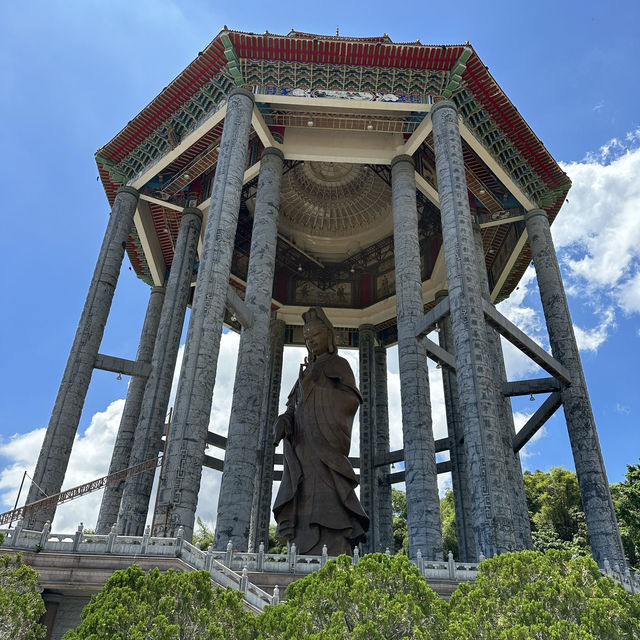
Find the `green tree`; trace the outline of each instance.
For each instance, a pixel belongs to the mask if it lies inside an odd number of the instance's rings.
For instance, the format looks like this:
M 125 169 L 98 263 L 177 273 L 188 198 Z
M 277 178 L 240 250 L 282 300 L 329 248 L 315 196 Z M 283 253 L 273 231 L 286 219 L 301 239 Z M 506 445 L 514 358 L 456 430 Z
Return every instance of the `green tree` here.
M 533 473 L 525 470 L 524 477 L 525 490 L 531 524 L 534 549 L 540 551 L 551 549 L 566 549 L 578 554 L 590 553 L 584 513 L 576 474 L 562 467 L 552 467 L 549 472 L 537 471 Z
M 400 553 L 408 556 L 408 535 L 407 512 L 406 493 L 396 488 L 392 488 L 392 505 L 393 521 L 394 553 Z
M 393 533 L 394 537 L 394 553 L 408 555 L 408 533 L 406 493 L 398 489 L 392 488 Z M 458 548 L 453 493 L 450 487 L 440 501 L 440 507 L 442 527 L 444 559 L 447 559 L 449 550 L 453 553 L 454 557 L 458 558 Z
M 351 567 L 351 558 L 345 555 L 329 562 L 319 571 L 291 584 L 286 590 L 286 602 L 274 607 L 267 607 L 257 620 L 258 631 L 260 640 L 346 640 L 412 640 L 445 639 L 446 604 L 427 584 L 418 571 L 405 556 L 391 556 L 375 553 L 365 555 L 355 567 Z
M 640 596 L 630 594 L 608 578 L 602 577 L 595 562 L 588 556 L 575 557 L 568 551 L 550 550 L 545 553 L 532 551 L 503 554 L 484 561 L 480 566 L 480 572 L 475 582 L 460 585 L 450 599 L 449 637 L 459 640 L 628 640 L 640 638 Z
M 284 554 L 287 550 L 287 546 L 286 542 L 281 541 L 275 537 L 276 525 L 269 525 L 269 537 L 266 552 L 276 554 Z
M 93 597 L 82 613 L 82 621 L 76 630 L 67 631 L 63 640 L 202 640 L 254 640 L 255 634 L 253 616 L 242 608 L 241 593 L 229 590 L 213 589 L 208 571 L 187 572 L 170 570 L 162 573 L 156 568 L 146 573 L 136 564 L 125 570 L 116 571 L 99 594 Z
M 631 565 L 636 568 L 640 568 L 640 464 L 627 465 L 627 471 L 625 475 L 625 481 L 611 485 L 612 494 L 625 553 Z
M 205 552 L 214 541 L 214 533 L 198 515 L 196 528 L 193 535 L 192 544 Z
M 196 529 L 193 536 L 193 545 L 204 551 L 208 549 L 209 545 L 213 544 L 214 538 L 214 532 L 198 516 Z M 276 525 L 270 525 L 269 530 L 269 537 L 265 548 L 266 553 L 286 553 L 287 544 L 282 542 L 275 537 Z
M 24 563 L 21 554 L 12 557 L 7 554 L 0 557 L 0 638 L 8 640 L 28 640 L 42 638 L 46 633 L 46 628 L 42 625 L 38 624 L 38 620 L 45 611 L 45 607 L 37 584 L 38 574 L 35 570 Z
M 442 527 L 443 547 L 444 558 L 447 559 L 450 550 L 456 560 L 459 556 L 454 503 L 453 491 L 452 488 L 448 488 L 443 496 L 440 500 L 440 507 Z

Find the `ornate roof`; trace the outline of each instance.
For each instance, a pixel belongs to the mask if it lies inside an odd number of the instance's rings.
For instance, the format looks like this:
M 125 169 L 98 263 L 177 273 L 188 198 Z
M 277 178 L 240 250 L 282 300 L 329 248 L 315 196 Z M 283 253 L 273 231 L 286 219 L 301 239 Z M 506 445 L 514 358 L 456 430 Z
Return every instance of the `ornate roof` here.
M 524 225 L 500 224 L 501 220 L 517 219 L 529 206 L 542 206 L 553 221 L 571 184 L 569 180 L 499 86 L 469 43 L 446 45 L 392 42 L 388 35 L 360 38 L 314 34 L 293 30 L 286 35 L 248 33 L 224 28 L 197 58 L 95 155 L 106 194 L 111 202 L 119 185 L 142 180 L 140 186 L 150 194 L 150 213 L 165 267 L 170 266 L 180 209 L 188 202 L 203 202 L 215 166 L 223 119 L 214 115 L 225 106 L 226 96 L 236 86 L 245 86 L 256 94 L 258 107 L 269 135 L 280 141 L 285 131 L 305 129 L 384 132 L 408 139 L 420 128 L 430 103 L 446 97 L 456 102 L 463 125 L 463 148 L 472 208 L 482 225 L 490 278 L 499 285 L 493 299 L 505 298 L 516 285 L 530 260 L 526 244 L 518 243 Z M 307 161 L 291 168 L 283 183 L 283 229 L 305 227 L 311 236 L 335 237 L 349 234 L 350 225 L 375 226 L 388 210 L 389 194 L 378 167 Z M 427 194 L 435 188 L 432 137 L 428 134 L 415 150 L 416 166 Z M 127 249 L 138 276 L 151 283 L 153 275 L 140 229 L 133 229 Z M 256 159 L 262 147 L 261 136 L 253 133 L 251 154 Z M 213 122 L 204 135 L 194 135 L 206 122 Z M 160 173 L 149 169 L 167 158 Z M 366 102 L 381 108 L 355 109 Z M 373 243 L 384 242 L 383 237 L 370 237 Z M 340 190 L 340 202 L 330 196 Z M 365 194 L 356 205 L 356 194 Z

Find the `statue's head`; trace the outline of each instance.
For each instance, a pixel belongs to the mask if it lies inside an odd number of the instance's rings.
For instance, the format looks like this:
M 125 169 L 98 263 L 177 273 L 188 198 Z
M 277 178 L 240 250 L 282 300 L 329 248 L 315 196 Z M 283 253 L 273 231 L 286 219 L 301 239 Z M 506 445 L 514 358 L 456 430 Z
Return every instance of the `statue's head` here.
M 309 354 L 309 360 L 313 362 L 318 356 L 328 353 L 334 353 L 337 351 L 334 328 L 321 307 L 311 307 L 308 311 L 302 314 L 304 325 L 303 331 L 305 340 Z

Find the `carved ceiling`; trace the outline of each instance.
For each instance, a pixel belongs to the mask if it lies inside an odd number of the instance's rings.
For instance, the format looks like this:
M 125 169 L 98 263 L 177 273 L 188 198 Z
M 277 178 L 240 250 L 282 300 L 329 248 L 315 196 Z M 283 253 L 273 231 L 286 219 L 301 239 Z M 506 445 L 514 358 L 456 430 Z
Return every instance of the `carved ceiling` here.
M 389 186 L 370 166 L 329 162 L 300 162 L 283 175 L 281 191 L 280 233 L 300 248 L 323 260 L 345 260 L 356 252 L 390 234 L 392 229 L 391 192 Z M 252 210 L 254 203 L 248 200 L 247 205 Z

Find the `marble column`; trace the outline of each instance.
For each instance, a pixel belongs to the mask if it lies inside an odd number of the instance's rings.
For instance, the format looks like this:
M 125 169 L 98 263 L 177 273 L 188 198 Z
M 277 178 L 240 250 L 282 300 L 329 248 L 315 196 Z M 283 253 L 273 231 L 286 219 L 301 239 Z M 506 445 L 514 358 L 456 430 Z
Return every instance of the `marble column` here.
M 502 390 L 507 378 L 500 335 L 491 327 L 487 323 L 486 328 L 493 371 L 494 391 L 498 408 L 507 477 L 514 526 L 516 549 L 533 549 L 533 544 L 531 534 L 530 522 L 523 477 L 519 453 L 513 451 L 513 442 L 515 435 L 515 429 L 512 405 L 509 397 L 505 397 Z M 490 302 L 490 292 L 481 230 L 479 224 L 473 223 L 473 229 L 482 295 L 486 300 Z
M 377 489 L 374 462 L 375 457 L 377 429 L 376 422 L 375 350 L 376 335 L 375 325 L 365 324 L 359 327 L 359 388 L 363 401 L 360 407 L 359 420 L 359 450 L 360 464 L 359 468 L 360 484 L 360 501 L 370 520 L 370 526 L 366 541 L 363 545 L 363 553 L 378 551 L 377 544 L 378 515 L 375 506 Z
M 457 380 L 455 373 L 443 367 L 442 375 L 450 454 L 452 481 L 459 560 L 463 562 L 475 562 L 477 558 L 475 541 L 473 533 L 473 523 L 467 473 L 467 464 L 464 441 L 463 427 L 460 413 Z M 439 334 L 438 333 L 439 344 L 450 353 L 454 354 L 453 336 L 450 318 L 448 314 L 438 322 Z M 436 293 L 435 301 L 439 302 L 448 296 L 448 291 L 444 290 Z
M 269 375 L 266 381 L 261 424 L 261 434 L 259 448 L 259 458 L 256 476 L 250 533 L 250 551 L 257 551 L 261 542 L 268 545 L 274 471 L 274 460 L 275 448 L 273 443 L 274 435 L 273 426 L 278 415 L 281 384 L 286 322 L 274 318 L 271 322 L 269 345 Z
M 571 386 L 563 386 L 561 393 L 564 412 L 576 470 L 593 557 L 601 568 L 606 558 L 612 566 L 617 565 L 624 571 L 626 563 L 594 419 L 573 326 L 546 212 L 541 209 L 534 209 L 524 216 L 543 309 L 548 330 L 552 355 L 570 372 Z
M 245 302 L 253 317 L 251 326 L 243 327 L 241 334 L 224 466 L 219 497 L 214 548 L 224 550 L 229 540 L 233 539 L 234 549 L 248 550 L 250 522 L 260 433 L 259 427 L 264 397 L 264 378 L 268 363 L 268 346 L 273 280 L 275 269 L 281 179 L 283 166 L 283 153 L 271 146 L 262 152 L 250 251 Z
M 64 478 L 95 362 L 103 335 L 120 271 L 139 196 L 138 191 L 131 187 L 126 186 L 119 189 L 114 202 L 87 296 L 40 453 L 27 499 L 27 504 L 43 498 L 43 494 L 52 495 L 60 491 Z M 54 506 L 26 516 L 24 528 L 41 530 L 46 521 L 52 521 L 55 514 Z
M 435 104 L 431 111 L 438 187 L 453 336 L 460 411 L 464 432 L 468 479 L 471 496 L 474 534 L 477 552 L 487 557 L 516 549 L 515 537 L 499 421 L 499 413 L 495 395 L 491 392 L 493 371 L 482 305 L 482 294 L 472 229 L 457 112 L 453 102 L 446 100 Z
M 389 479 L 390 471 L 389 464 L 382 466 L 377 466 L 375 470 L 375 509 L 377 525 L 376 530 L 376 546 L 375 551 L 383 552 L 388 548 L 393 552 L 394 543 L 393 532 L 392 489 Z M 390 448 L 387 377 L 387 352 L 386 347 L 375 347 L 375 363 L 376 437 L 375 458 L 379 460 L 389 452 Z
M 147 379 L 135 376 L 131 378 L 108 473 L 112 474 L 129 467 L 131 454 L 134 444 L 134 436 L 139 417 Z M 152 287 L 135 361 L 151 365 L 155 342 L 165 295 L 165 287 Z M 116 483 L 108 485 L 104 490 L 96 528 L 96 534 L 105 535 L 109 533 L 112 525 L 117 521 L 124 485 L 124 480 Z
M 398 347 L 405 467 L 409 546 L 409 557 L 415 559 L 419 549 L 427 560 L 440 560 L 442 556 L 442 539 L 434 441 L 433 437 L 426 348 L 423 342 L 415 337 L 417 323 L 424 315 L 422 292 L 415 176 L 413 161 L 409 155 L 399 155 L 391 162 L 397 323 L 398 321 Z
M 158 508 L 154 522 L 154 532 L 172 537 L 180 526 L 184 527 L 186 540 L 192 536 L 205 451 L 226 300 L 245 169 L 247 161 L 249 136 L 254 99 L 249 91 L 237 87 L 229 95 L 203 246 L 173 416 L 159 489 Z
M 165 429 L 165 422 L 187 306 L 189 300 L 202 221 L 202 212 L 196 208 L 186 208 L 183 212 L 169 275 L 152 362 L 151 372 L 145 388 L 139 420 L 136 428 L 133 446 L 130 457 L 130 466 L 135 465 L 157 456 L 162 447 L 161 439 Z M 156 470 L 150 470 L 126 479 L 118 519 L 118 534 L 138 536 L 143 535 L 149 507 L 149 502 Z

